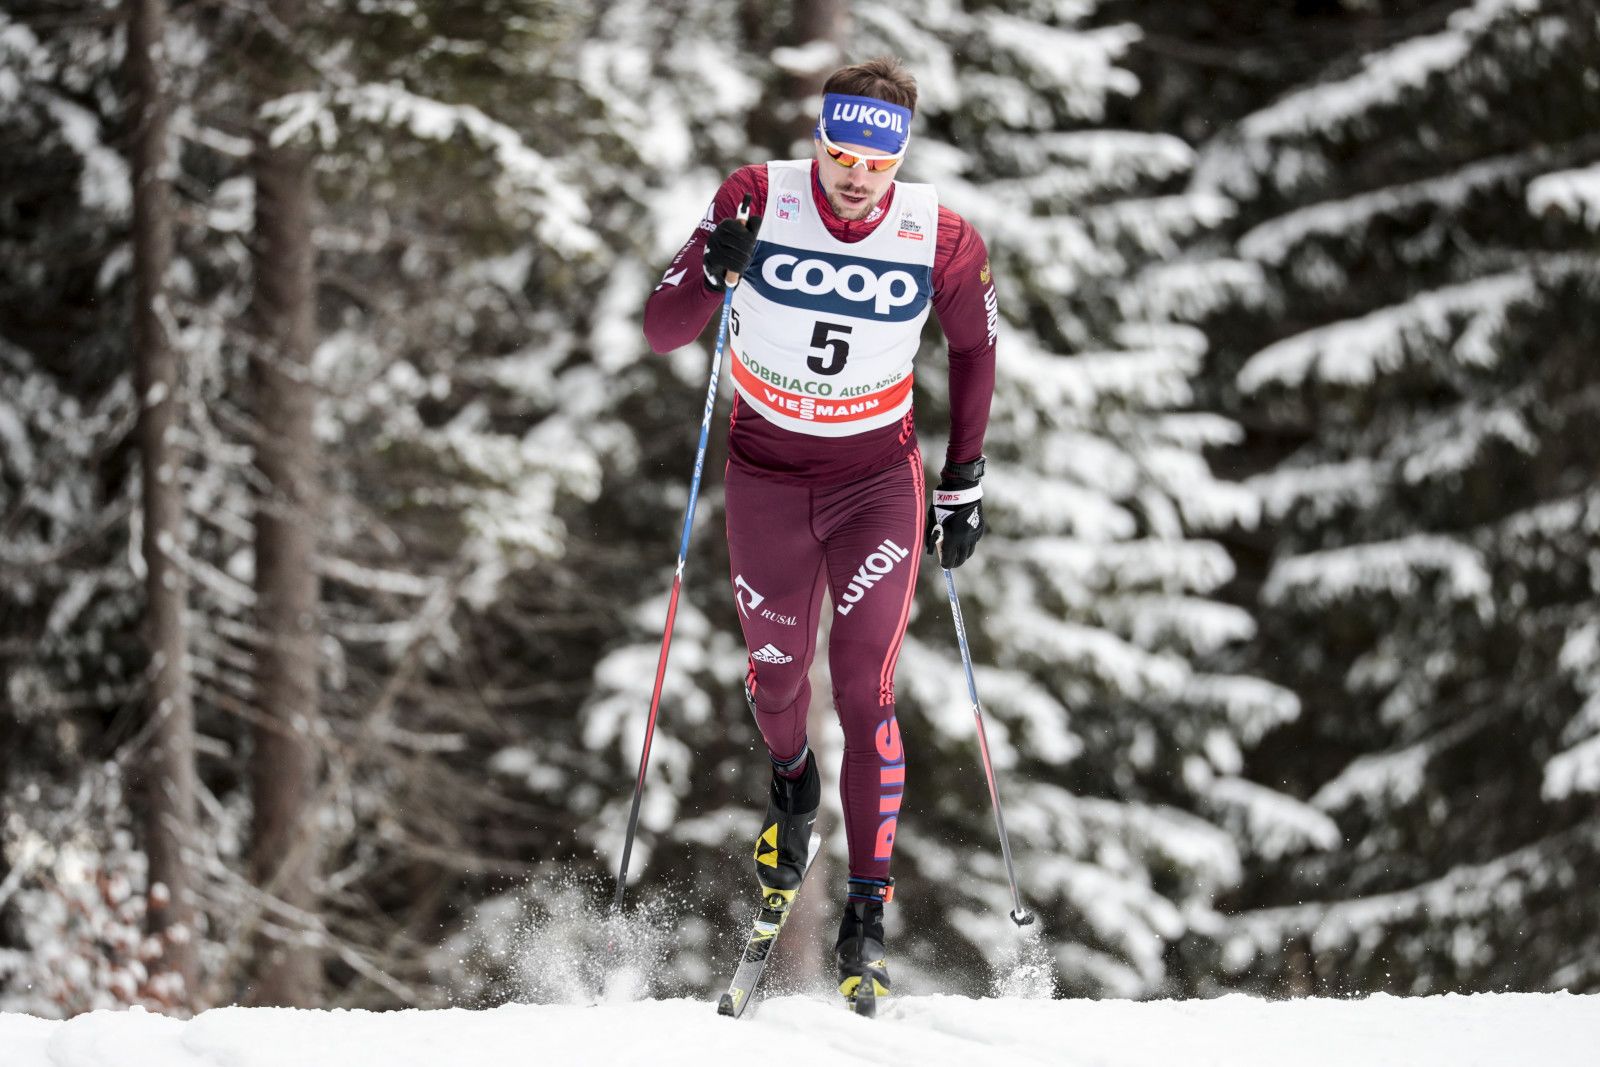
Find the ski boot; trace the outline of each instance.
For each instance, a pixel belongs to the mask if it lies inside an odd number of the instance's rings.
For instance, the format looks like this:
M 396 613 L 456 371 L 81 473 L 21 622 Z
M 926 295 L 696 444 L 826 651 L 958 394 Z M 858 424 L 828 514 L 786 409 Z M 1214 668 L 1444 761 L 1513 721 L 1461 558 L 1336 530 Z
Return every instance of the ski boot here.
M 893 898 L 893 882 L 851 878 L 848 883 L 849 893 L 836 944 L 836 954 L 840 992 L 853 1012 L 864 1017 L 875 1016 L 878 998 L 890 993 L 890 981 L 884 957 L 883 905 Z
M 781 913 L 787 911 L 806 872 L 812 831 L 820 804 L 820 779 L 815 760 L 808 752 L 801 752 L 806 768 L 798 778 L 785 778 L 775 766 L 771 787 L 768 810 L 754 850 L 755 870 L 764 905 L 769 911 Z

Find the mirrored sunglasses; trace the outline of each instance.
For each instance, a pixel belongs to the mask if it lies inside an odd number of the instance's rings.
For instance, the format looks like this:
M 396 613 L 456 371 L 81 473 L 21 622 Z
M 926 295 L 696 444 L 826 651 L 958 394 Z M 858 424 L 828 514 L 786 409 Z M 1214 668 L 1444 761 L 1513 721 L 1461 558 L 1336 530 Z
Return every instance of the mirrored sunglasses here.
M 867 156 L 843 148 L 830 140 L 819 124 L 818 134 L 826 154 L 836 163 L 846 169 L 864 168 L 870 172 L 883 172 L 891 169 L 901 161 L 905 154 L 905 146 L 896 154 L 885 156 Z

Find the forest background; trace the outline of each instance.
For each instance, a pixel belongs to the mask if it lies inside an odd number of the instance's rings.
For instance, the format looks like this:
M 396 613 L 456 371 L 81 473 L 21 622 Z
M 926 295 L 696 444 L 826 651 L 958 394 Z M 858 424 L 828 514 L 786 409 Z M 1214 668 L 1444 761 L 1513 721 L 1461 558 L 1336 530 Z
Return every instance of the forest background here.
M 0 1009 L 56 1016 L 133 1002 L 180 1013 L 231 1002 L 391 1008 L 573 998 L 593 986 L 650 693 L 711 343 L 653 357 L 640 334 L 642 303 L 725 173 L 746 162 L 806 155 L 821 76 L 842 63 L 893 52 L 922 83 L 906 179 L 929 182 L 986 236 L 1000 300 L 998 380 L 987 446 L 990 534 L 958 575 L 1024 899 L 1038 910 L 1047 987 L 1070 997 L 1600 989 L 1600 438 L 1592 430 L 1600 399 L 1600 14 L 1590 0 L 1066 0 L 759 3 L 748 0 L 131 0 L 127 3 L 12 0 L 0 14 Z M 628 888 L 639 993 L 701 995 L 720 983 L 753 904 L 747 858 L 769 772 L 740 690 L 745 666 L 721 536 L 718 415 Z M 899 989 L 1001 994 L 1018 946 L 948 609 L 934 568 L 925 568 L 897 683 L 910 764 L 888 928 Z M 800 911 L 783 982 L 815 981 L 836 919 L 823 890 Z M 916 384 L 924 456 L 942 458 L 943 348 L 931 325 Z M 828 779 L 819 888 L 842 881 L 843 837 Z M 811 735 L 829 775 L 839 750 L 820 672 Z

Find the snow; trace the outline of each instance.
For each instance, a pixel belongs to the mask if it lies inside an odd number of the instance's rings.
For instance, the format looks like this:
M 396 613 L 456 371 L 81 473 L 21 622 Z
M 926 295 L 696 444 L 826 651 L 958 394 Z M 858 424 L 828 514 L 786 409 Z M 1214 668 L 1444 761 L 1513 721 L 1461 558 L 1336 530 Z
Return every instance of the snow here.
M 1200 656 L 1215 654 L 1230 644 L 1249 639 L 1255 635 L 1255 624 L 1249 613 L 1236 606 L 1198 598 L 1161 595 L 1134 595 L 1108 598 L 1099 608 L 1103 619 L 1112 628 L 1142 648 L 1153 649 L 1170 646 Z
M 406 131 L 419 140 L 446 142 L 461 132 L 490 152 L 500 168 L 497 191 L 508 203 L 528 194 L 539 236 L 554 249 L 566 255 L 594 251 L 600 242 L 589 226 L 591 212 L 561 167 L 525 142 L 518 132 L 474 107 L 443 102 L 413 93 L 396 84 L 363 84 L 338 89 L 289 93 L 261 107 L 263 117 L 273 124 L 270 136 L 273 144 L 283 144 L 314 129 L 321 148 L 332 149 L 340 134 L 335 109 L 345 111 L 353 123 L 366 123 Z
M 804 75 L 830 71 L 834 67 L 845 62 L 837 45 L 828 40 L 813 40 L 800 47 L 781 47 L 773 49 L 768 58 L 780 69 L 792 75 Z
M 1240 389 L 1251 395 L 1271 384 L 1293 389 L 1306 385 L 1308 380 L 1341 385 L 1366 385 L 1411 363 L 1436 359 L 1436 347 L 1448 344 L 1457 363 L 1490 366 L 1499 360 L 1491 341 L 1496 330 L 1502 325 L 1508 306 L 1533 294 L 1536 282 L 1525 272 L 1510 272 L 1419 294 L 1404 303 L 1383 308 L 1356 319 L 1334 323 L 1286 338 L 1253 355 L 1237 376 Z
M 1260 594 L 1264 602 L 1277 605 L 1290 599 L 1312 608 L 1325 607 L 1359 595 L 1387 593 L 1401 600 L 1419 595 L 1424 574 L 1434 574 L 1443 584 L 1442 593 L 1460 600 L 1486 599 L 1492 586 L 1484 556 L 1474 548 L 1442 536 L 1412 535 L 1392 542 L 1364 544 L 1315 552 L 1282 560 L 1274 565 Z
M 1552 801 L 1564 799 L 1577 792 L 1600 793 L 1600 621 L 1578 626 L 1568 634 L 1563 644 L 1558 661 L 1562 671 L 1585 700 L 1564 731 L 1564 740 L 1577 743 L 1546 761 L 1542 795 Z
M 1343 843 L 1343 836 L 1334 821 L 1321 811 L 1284 794 L 1239 777 L 1222 777 L 1205 790 L 1207 800 L 1228 814 L 1227 823 L 1254 854 L 1270 860 L 1276 860 L 1310 848 L 1333 851 Z
M 1184 254 L 1186 245 L 1203 232 L 1219 226 L 1234 216 L 1238 208 L 1234 200 L 1206 191 L 1196 191 L 1178 195 L 1122 200 L 1085 210 L 1082 216 L 1099 241 L 1130 241 L 1146 258 L 1171 259 Z
M 1600 736 L 1595 736 L 1551 759 L 1546 763 L 1542 794 L 1546 800 L 1555 801 L 1566 799 L 1576 793 L 1600 793 Z
M 0 105 L 11 106 L 22 96 L 27 82 L 38 80 L 40 70 L 46 65 L 47 58 L 42 51 L 37 36 L 25 26 L 13 21 L 4 13 L 0 13 Z
M 1033 196 L 1044 194 L 1053 199 L 1081 202 L 1115 191 L 1132 192 L 1152 179 L 1162 181 L 1186 172 L 1193 165 L 1194 151 L 1186 142 L 1170 135 L 1116 130 L 1093 129 L 1087 130 L 1018 133 L 996 132 L 989 141 L 996 155 L 1009 158 L 1024 178 L 1017 180 L 998 180 L 985 183 L 988 188 L 1015 186 Z
M 1041 565 L 1045 578 L 1066 594 L 1080 587 L 1102 593 L 1113 589 L 1125 595 L 1144 590 L 1186 590 L 1212 592 L 1235 576 L 1232 560 L 1221 546 L 1211 542 L 1146 540 L 1107 545 L 1077 542 L 1066 538 L 1038 537 L 1014 549 L 1024 557 Z
M 1457 76 L 1480 43 L 1497 29 L 1528 18 L 1544 6 L 1543 0 L 1479 0 L 1469 8 L 1453 12 L 1442 31 L 1414 37 L 1366 56 L 1357 71 L 1345 78 L 1307 85 L 1248 117 L 1241 125 L 1237 137 L 1219 140 L 1217 147 L 1206 152 L 1197 168 L 1198 188 L 1245 191 L 1254 175 L 1270 173 L 1278 185 L 1288 187 L 1318 175 L 1329 164 L 1319 157 L 1271 143 L 1300 137 L 1335 134 L 1369 119 L 1373 111 L 1398 105 L 1404 97 L 1428 87 L 1433 80 Z
M 1159 262 L 1143 270 L 1117 297 L 1119 309 L 1125 316 L 1186 321 L 1201 320 L 1222 309 L 1236 306 L 1246 309 L 1256 309 L 1267 303 L 1269 296 L 1265 274 L 1258 263 L 1231 259 L 1212 259 L 1201 262 Z
M 109 215 L 124 217 L 131 213 L 132 189 L 128 166 L 120 153 L 102 141 L 97 119 L 86 109 L 58 95 L 46 98 L 46 106 L 58 123 L 61 135 L 83 159 L 83 169 L 80 179 L 80 194 L 84 207 L 91 210 L 102 210 Z
M 1399 750 L 1358 757 L 1335 777 L 1323 785 L 1312 798 L 1312 804 L 1325 811 L 1338 811 L 1359 800 L 1369 808 L 1398 807 L 1411 801 L 1421 792 L 1429 759 L 1439 747 L 1436 742 L 1415 744 Z
M 1475 405 L 1467 405 L 1443 419 L 1427 426 L 1404 442 L 1410 453 L 1400 465 L 1401 475 L 1408 484 L 1416 485 L 1443 475 L 1448 476 L 1468 471 L 1478 462 L 1483 451 L 1493 442 L 1503 442 L 1529 456 L 1537 454 L 1539 442 L 1522 413 L 1504 408 L 1483 410 Z
M 1260 497 L 1265 513 L 1274 521 L 1280 520 L 1295 508 L 1307 503 L 1314 505 L 1313 517 L 1320 520 L 1342 505 L 1357 507 L 1372 506 L 1379 498 L 1380 480 L 1387 475 L 1369 459 L 1359 458 L 1338 463 L 1303 466 L 1287 465 L 1248 479 L 1245 484 Z
M 1185 696 L 1189 705 L 1198 709 L 1219 711 L 1238 734 L 1239 741 L 1246 745 L 1253 745 L 1272 728 L 1297 719 L 1300 712 L 1300 701 L 1292 691 L 1262 679 L 1239 675 L 1199 675 L 1187 683 Z
M 1238 251 L 1247 259 L 1281 266 L 1301 243 L 1313 239 L 1351 241 L 1378 218 L 1395 215 L 1419 207 L 1426 207 L 1436 214 L 1458 209 L 1473 196 L 1524 175 L 1546 159 L 1549 151 L 1539 151 L 1478 162 L 1444 175 L 1402 185 L 1391 186 L 1344 199 L 1320 202 L 1289 212 L 1258 225 L 1238 240 Z
M 986 509 L 992 504 L 1005 512 L 1008 529 L 1016 535 L 1063 533 L 1084 541 L 1099 542 L 1131 538 L 1136 531 L 1136 520 L 1130 511 L 1113 501 L 1104 493 L 1066 479 L 1021 475 L 1002 469 L 986 474 Z
M 1180 1063 L 1192 1065 L 1346 1067 L 1350 1064 L 1469 1067 L 1523 1063 L 1552 1067 L 1589 1063 L 1600 1034 L 1600 997 L 1557 993 L 1397 998 L 1381 994 L 1364 1000 L 1301 1000 L 1269 1002 L 1238 995 L 1206 1001 L 1067 1001 L 916 996 L 894 998 L 876 1020 L 857 1019 L 821 997 L 785 996 L 768 1000 L 739 1022 L 718 1018 L 707 1003 L 685 1000 L 595 1005 L 513 1005 L 485 1011 L 453 1010 L 387 1012 L 220 1008 L 183 1022 L 139 1011 L 95 1012 L 62 1023 L 0 1014 L 0 1039 L 9 1067 L 258 1067 L 292 1063 L 302 1067 L 420 1067 L 461 1061 L 539 1064 L 642 1064 L 694 1067 L 749 1063 L 755 1050 L 783 1049 L 783 1058 L 804 1064 L 913 1063 L 926 1067 L 994 1062 L 1119 1067 Z
M 1059 29 L 1006 14 L 991 13 L 978 17 L 993 47 L 1008 53 L 1026 74 L 1030 87 L 1061 91 L 1061 102 L 1076 117 L 1095 122 L 1103 121 L 1107 99 L 1112 96 L 1134 96 L 1140 88 L 1137 76 L 1115 64 L 1128 48 L 1142 37 L 1142 33 L 1130 24 L 1085 31 Z M 996 94 L 998 103 L 1006 94 Z
M 1366 58 L 1359 73 L 1343 80 L 1309 87 L 1252 116 L 1244 125 L 1251 136 L 1263 138 L 1334 126 L 1374 107 L 1394 102 L 1402 92 L 1424 85 L 1429 77 L 1454 69 L 1469 52 L 1476 37 L 1487 31 L 1503 15 L 1513 17 L 1539 9 L 1540 0 L 1479 0 L 1472 9 L 1453 13 L 1446 29 L 1436 34 L 1416 37 Z
M 1527 199 L 1530 210 L 1536 214 L 1559 213 L 1575 218 L 1591 228 L 1600 229 L 1600 164 L 1585 168 L 1547 174 L 1533 181 L 1528 188 Z

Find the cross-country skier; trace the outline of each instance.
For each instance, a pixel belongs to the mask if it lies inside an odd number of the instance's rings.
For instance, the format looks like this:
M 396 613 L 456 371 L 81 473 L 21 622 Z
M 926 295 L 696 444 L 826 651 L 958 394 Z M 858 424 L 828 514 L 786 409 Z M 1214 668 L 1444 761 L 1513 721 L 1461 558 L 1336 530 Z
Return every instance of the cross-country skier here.
M 734 295 L 728 341 L 734 387 L 725 495 L 731 578 L 749 658 L 745 691 L 774 766 L 769 807 L 755 851 L 756 872 L 767 906 L 786 910 L 804 873 L 808 841 L 820 800 L 819 775 L 806 741 L 809 680 L 824 586 L 834 604 L 828 660 L 845 747 L 840 779 L 850 861 L 846 903 L 836 947 L 840 991 L 852 1001 L 887 993 L 882 907 L 893 896 L 890 863 L 908 770 L 895 712 L 894 678 L 918 571 L 918 540 L 933 553 L 936 527 L 942 527 L 942 565 L 956 568 L 968 559 L 986 528 L 981 502 L 982 448 L 993 388 L 997 306 L 984 242 L 970 223 L 938 203 L 934 187 L 895 180 L 906 154 L 917 91 L 915 80 L 896 58 L 884 57 L 838 70 L 826 80 L 812 158 L 743 166 L 724 181 L 703 219 L 647 301 L 644 330 L 651 348 L 663 354 L 694 340 L 720 305 L 727 273 L 743 275 Z M 925 477 L 912 412 L 913 362 L 930 307 L 948 339 L 950 435 L 940 482 L 925 513 Z M 749 227 L 734 216 L 745 197 L 752 199 Z

